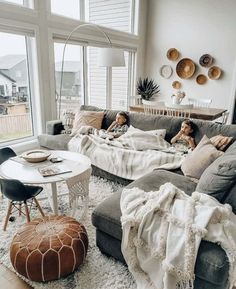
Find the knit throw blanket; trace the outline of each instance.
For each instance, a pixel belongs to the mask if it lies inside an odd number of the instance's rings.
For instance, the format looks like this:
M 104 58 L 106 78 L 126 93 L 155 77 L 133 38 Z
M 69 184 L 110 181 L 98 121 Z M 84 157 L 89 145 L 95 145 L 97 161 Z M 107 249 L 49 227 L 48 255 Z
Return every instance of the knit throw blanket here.
M 221 204 L 215 199 L 205 194 L 194 192 L 190 198 L 182 191 L 170 183 L 165 183 L 157 192 L 145 192 L 138 188 L 124 189 L 121 198 L 121 207 L 122 215 L 121 219 L 123 231 L 122 246 L 122 252 L 130 270 L 136 280 L 138 289 L 193 289 L 194 277 L 194 268 L 199 246 L 202 239 L 220 244 L 225 251 L 228 257 L 230 266 L 229 273 L 229 280 L 231 289 L 236 279 L 236 216 L 233 214 L 230 206 Z
M 164 140 L 161 136 L 152 135 L 144 132 L 136 132 L 126 133 L 117 139 L 112 140 L 102 138 L 104 132 L 95 130 L 93 129 L 90 134 L 89 128 L 83 127 L 83 129 L 71 139 L 68 145 L 69 150 L 81 153 L 87 156 L 91 159 L 92 164 L 110 173 L 123 178 L 133 180 L 139 178 L 145 174 L 150 172 L 157 168 L 174 169 L 180 167 L 183 159 L 182 154 L 178 153 L 168 152 L 170 144 Z

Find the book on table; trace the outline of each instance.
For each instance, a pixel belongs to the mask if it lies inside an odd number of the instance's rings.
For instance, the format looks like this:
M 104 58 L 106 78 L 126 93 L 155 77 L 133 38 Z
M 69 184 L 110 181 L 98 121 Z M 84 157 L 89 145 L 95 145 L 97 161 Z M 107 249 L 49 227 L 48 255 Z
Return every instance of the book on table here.
M 63 164 L 58 164 L 56 165 L 52 165 L 40 168 L 38 168 L 38 169 L 40 173 L 43 177 L 47 177 L 62 174 L 72 172 L 72 170 L 65 165 Z

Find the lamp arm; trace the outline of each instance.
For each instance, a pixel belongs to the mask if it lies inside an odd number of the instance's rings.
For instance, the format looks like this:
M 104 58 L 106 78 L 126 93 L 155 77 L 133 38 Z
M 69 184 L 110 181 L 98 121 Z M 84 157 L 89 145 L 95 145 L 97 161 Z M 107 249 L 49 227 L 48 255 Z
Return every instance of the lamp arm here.
M 77 26 L 71 31 L 66 40 L 63 49 L 63 54 L 62 58 L 61 73 L 60 85 L 59 96 L 59 114 L 59 118 L 60 120 L 61 112 L 61 104 L 62 88 L 63 78 L 64 68 L 64 64 L 65 52 L 66 46 L 71 37 L 73 33 L 79 29 L 79 28 L 87 26 L 91 26 L 95 28 L 103 34 L 109 43 L 110 47 L 112 47 L 112 44 L 110 39 L 106 32 L 103 31 L 100 27 L 95 24 L 91 23 L 84 23 L 86 24 L 81 24 Z

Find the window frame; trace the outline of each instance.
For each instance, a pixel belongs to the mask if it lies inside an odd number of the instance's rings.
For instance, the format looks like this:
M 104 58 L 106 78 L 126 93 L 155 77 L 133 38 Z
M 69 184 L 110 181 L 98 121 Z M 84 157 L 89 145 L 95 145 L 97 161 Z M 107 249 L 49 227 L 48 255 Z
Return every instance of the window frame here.
M 37 101 L 36 97 L 31 96 L 33 95 L 37 96 L 36 89 L 35 85 L 34 87 L 34 82 L 37 81 L 35 77 L 35 69 L 32 67 L 35 67 L 35 63 L 36 59 L 33 60 L 33 56 L 32 49 L 33 44 L 32 41 L 36 42 L 36 38 L 35 33 L 36 32 L 31 29 L 30 28 L 27 32 L 25 29 L 19 29 L 18 26 L 16 30 L 14 26 L 10 26 L 7 28 L 3 25 L 0 25 L 0 32 L 6 33 L 14 35 L 19 35 L 25 38 L 26 54 L 26 61 L 27 71 L 29 95 L 30 99 L 29 103 L 31 120 L 32 131 L 32 135 L 31 136 L 0 142 L 0 146 L 7 146 L 22 143 L 22 141 L 30 141 L 34 140 L 37 136 L 39 131 L 39 125 L 37 109 Z M 34 41 L 33 39 L 29 38 L 34 38 Z M 37 54 L 36 50 L 35 53 Z

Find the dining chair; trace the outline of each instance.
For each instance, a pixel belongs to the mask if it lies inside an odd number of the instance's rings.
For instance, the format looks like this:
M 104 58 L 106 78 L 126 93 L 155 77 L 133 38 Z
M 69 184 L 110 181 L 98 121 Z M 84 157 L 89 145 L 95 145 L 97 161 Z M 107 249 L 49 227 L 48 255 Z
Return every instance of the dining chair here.
M 146 114 L 159 115 L 164 115 L 165 113 L 165 103 L 161 101 L 152 101 L 142 100 L 143 105 L 144 109 L 144 113 Z
M 16 154 L 11 148 L 7 147 L 0 149 L 0 165 L 7 160 L 12 157 L 16 156 Z M 0 189 L 0 195 L 3 199 L 3 195 Z
M 5 161 L 12 157 L 16 156 L 16 154 L 11 148 L 7 147 L 0 149 L 0 165 Z
M 0 179 L 0 184 L 2 193 L 10 200 L 7 213 L 4 224 L 3 229 L 5 231 L 7 226 L 10 215 L 13 213 L 13 208 L 14 208 L 19 211 L 19 215 L 23 214 L 26 215 L 27 221 L 28 222 L 30 222 L 30 210 L 34 202 L 36 206 L 40 212 L 42 216 L 45 216 L 40 205 L 36 198 L 36 197 L 43 189 L 42 187 L 38 186 L 25 185 L 21 182 L 19 180 L 11 179 Z M 25 214 L 22 210 L 22 204 L 24 204 L 25 210 Z M 29 210 L 27 203 L 30 202 L 30 208 Z
M 176 117 L 190 118 L 190 111 L 186 109 L 176 108 L 167 108 L 167 116 Z
M 189 104 L 193 104 L 194 107 L 200 107 L 209 108 L 212 102 L 212 99 L 202 99 L 192 98 L 188 98 L 188 100 Z
M 225 111 L 227 112 L 224 112 L 220 118 L 218 118 L 220 119 L 214 122 L 216 123 L 223 124 L 223 125 L 227 124 L 227 122 L 229 115 L 229 111 Z

